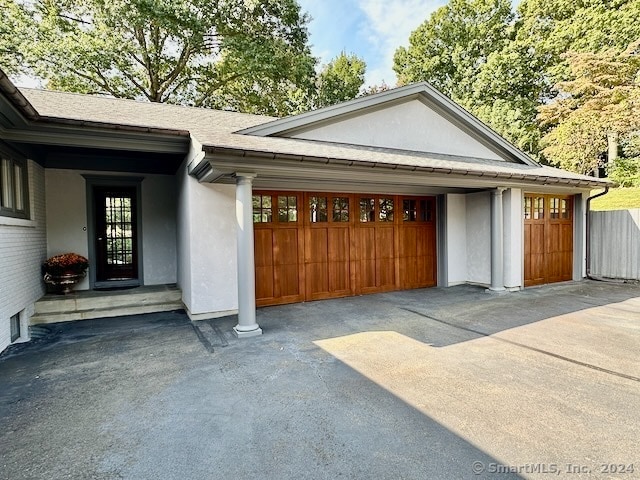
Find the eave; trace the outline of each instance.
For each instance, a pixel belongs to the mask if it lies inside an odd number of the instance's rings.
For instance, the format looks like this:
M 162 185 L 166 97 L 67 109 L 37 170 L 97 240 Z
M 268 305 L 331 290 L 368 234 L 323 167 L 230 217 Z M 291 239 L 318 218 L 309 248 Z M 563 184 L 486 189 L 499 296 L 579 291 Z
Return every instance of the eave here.
M 190 166 L 189 173 L 203 183 L 233 183 L 235 171 L 250 171 L 257 174 L 259 181 L 280 181 L 284 183 L 289 180 L 301 182 L 308 181 L 317 183 L 326 182 L 350 184 L 358 183 L 362 184 L 428 186 L 467 188 L 488 188 L 498 186 L 519 188 L 530 187 L 559 190 L 585 190 L 613 185 L 609 181 L 595 178 L 591 180 L 553 177 L 529 171 L 525 173 L 489 172 L 462 166 L 458 168 L 444 168 L 413 166 L 402 164 L 357 161 L 338 158 L 304 156 L 225 148 L 213 146 L 203 146 L 205 154 L 198 162 Z

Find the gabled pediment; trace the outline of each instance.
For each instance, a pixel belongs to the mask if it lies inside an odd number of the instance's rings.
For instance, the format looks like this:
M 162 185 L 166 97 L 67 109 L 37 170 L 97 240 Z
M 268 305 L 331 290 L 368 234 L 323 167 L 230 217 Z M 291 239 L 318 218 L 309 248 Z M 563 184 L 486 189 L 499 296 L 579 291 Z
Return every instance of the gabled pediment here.
M 337 105 L 274 121 L 237 132 L 241 134 L 291 138 L 315 141 L 460 156 L 535 165 L 538 164 L 477 119 L 426 83 L 421 83 L 402 87 Z

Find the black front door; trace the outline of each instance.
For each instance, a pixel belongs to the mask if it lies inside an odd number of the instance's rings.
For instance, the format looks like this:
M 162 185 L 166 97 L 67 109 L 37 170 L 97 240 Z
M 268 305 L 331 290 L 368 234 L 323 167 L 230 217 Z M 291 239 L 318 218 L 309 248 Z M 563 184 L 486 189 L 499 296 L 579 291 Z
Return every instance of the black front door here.
M 94 186 L 95 224 L 96 282 L 127 281 L 138 279 L 137 222 L 137 187 L 120 186 L 116 187 Z

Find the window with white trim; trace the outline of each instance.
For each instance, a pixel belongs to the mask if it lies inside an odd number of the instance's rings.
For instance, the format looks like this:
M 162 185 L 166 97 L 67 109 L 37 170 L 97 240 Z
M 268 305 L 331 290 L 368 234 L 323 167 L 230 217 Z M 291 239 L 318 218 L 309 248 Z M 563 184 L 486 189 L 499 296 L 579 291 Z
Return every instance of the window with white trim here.
M 22 161 L 4 155 L 0 157 L 0 215 L 19 218 L 28 218 L 28 190 L 26 162 Z

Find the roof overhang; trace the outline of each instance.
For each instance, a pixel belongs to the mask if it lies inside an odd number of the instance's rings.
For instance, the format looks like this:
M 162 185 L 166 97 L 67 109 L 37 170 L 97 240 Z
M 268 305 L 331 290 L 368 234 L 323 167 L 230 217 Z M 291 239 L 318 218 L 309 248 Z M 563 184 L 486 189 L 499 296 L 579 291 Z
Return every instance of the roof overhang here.
M 190 136 L 188 132 L 162 131 L 158 129 L 151 129 L 126 127 L 118 125 L 98 125 L 85 122 L 71 123 L 67 121 L 55 121 L 51 119 L 42 119 L 36 122 L 29 122 L 24 126 L 17 128 L 6 128 L 0 125 L 0 137 L 6 141 L 24 144 L 39 145 L 50 145 L 70 147 L 95 148 L 110 150 L 118 150 L 186 154 L 189 148 Z
M 0 69 L 0 137 L 4 142 L 26 145 L 74 147 L 179 154 L 187 154 L 190 142 L 190 133 L 185 130 L 154 128 L 108 123 L 92 122 L 45 116 L 40 115 L 36 110 L 4 73 Z
M 454 189 L 479 189 L 501 187 L 524 188 L 534 188 L 538 190 L 569 191 L 589 190 L 595 188 L 602 188 L 612 183 L 601 179 L 577 179 L 552 177 L 530 171 L 521 173 L 489 173 L 478 168 L 473 169 L 462 166 L 458 169 L 450 168 L 421 167 L 388 163 L 355 161 L 337 158 L 301 156 L 224 148 L 212 146 L 203 146 L 204 155 L 189 166 L 189 173 L 203 183 L 235 183 L 235 172 L 242 171 L 256 173 L 256 186 L 279 185 L 281 188 L 292 182 L 297 185 L 308 184 L 311 189 L 325 183 L 333 185 L 344 185 L 352 190 L 354 186 L 373 185 L 391 187 L 412 187 L 421 188 L 432 187 Z

